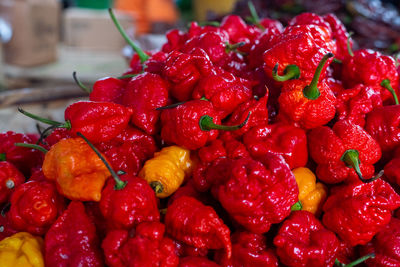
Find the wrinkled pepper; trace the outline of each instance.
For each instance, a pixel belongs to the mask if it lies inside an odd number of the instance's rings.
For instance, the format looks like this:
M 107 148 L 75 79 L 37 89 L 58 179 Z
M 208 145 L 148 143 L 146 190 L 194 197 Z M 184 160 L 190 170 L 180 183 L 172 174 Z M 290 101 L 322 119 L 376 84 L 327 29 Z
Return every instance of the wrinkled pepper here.
M 193 164 L 190 158 L 190 151 L 186 149 L 176 146 L 172 146 L 168 147 L 164 147 L 161 151 L 154 154 L 154 158 L 148 160 L 145 163 L 139 174 L 140 177 L 147 181 L 156 193 L 156 196 L 160 198 L 166 198 L 175 192 L 181 185 L 186 177 L 188 177 L 191 173 Z
M 0 161 L 0 204 L 2 204 L 8 201 L 12 192 L 14 192 L 16 188 L 20 185 L 25 182 L 25 178 L 21 172 L 11 163 L 6 161 Z
M 45 267 L 44 260 L 42 251 L 43 249 L 43 239 L 40 237 L 31 235 L 30 233 L 24 232 L 20 232 L 15 234 L 0 241 L 0 263 L 2 267 L 13 267 L 17 266 L 32 267 Z
M 221 267 L 218 264 L 210 260 L 205 257 L 191 256 L 186 256 L 188 257 L 180 258 L 179 263 L 179 267 Z
M 93 88 L 89 96 L 89 101 L 102 102 L 110 102 L 118 104 L 122 104 L 122 96 L 125 89 L 126 83 L 123 79 L 119 79 L 110 77 L 106 77 L 96 81 L 93 86 Z

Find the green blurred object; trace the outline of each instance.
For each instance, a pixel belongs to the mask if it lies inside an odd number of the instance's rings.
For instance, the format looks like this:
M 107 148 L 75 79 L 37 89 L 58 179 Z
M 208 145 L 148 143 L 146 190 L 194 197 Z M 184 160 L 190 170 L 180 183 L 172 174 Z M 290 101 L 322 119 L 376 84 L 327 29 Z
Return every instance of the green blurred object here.
M 75 3 L 77 7 L 87 8 L 96 9 L 106 9 L 112 7 L 113 1 L 111 0 L 75 0 Z

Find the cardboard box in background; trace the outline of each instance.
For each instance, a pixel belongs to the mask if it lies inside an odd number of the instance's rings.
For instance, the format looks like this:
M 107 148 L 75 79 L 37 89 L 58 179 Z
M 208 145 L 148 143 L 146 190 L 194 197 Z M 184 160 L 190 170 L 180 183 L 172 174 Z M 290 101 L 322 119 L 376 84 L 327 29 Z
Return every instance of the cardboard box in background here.
M 9 64 L 21 66 L 35 66 L 55 61 L 57 58 L 57 46 L 59 39 L 59 32 L 60 4 L 58 0 L 0 0 L 0 15 L 6 19 L 12 24 L 13 34 L 11 41 L 3 46 L 4 61 Z
M 101 51 L 115 51 L 120 52 L 122 48 L 126 45 L 126 42 L 121 35 L 113 23 L 107 10 L 99 10 L 79 8 L 70 8 L 65 10 L 63 20 L 63 40 L 65 45 L 73 47 Z M 132 15 L 119 12 L 115 12 L 116 17 L 123 27 L 128 32 L 132 32 L 134 27 L 134 20 Z

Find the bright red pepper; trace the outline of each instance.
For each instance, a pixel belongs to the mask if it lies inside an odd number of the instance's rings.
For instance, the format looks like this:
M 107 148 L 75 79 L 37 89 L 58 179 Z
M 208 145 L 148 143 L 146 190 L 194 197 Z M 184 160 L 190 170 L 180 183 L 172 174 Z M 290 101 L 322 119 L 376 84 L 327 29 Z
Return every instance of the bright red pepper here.
M 352 246 L 359 245 L 363 245 L 367 243 L 391 221 L 392 211 L 400 207 L 400 197 L 389 184 L 381 179 L 368 183 L 353 183 L 332 188 L 331 193 L 325 203 L 323 209 L 324 213 L 322 221 L 327 228 L 333 231 L 345 242 Z
M 25 231 L 35 235 L 44 235 L 51 226 L 62 213 L 65 208 L 65 199 L 60 195 L 58 193 L 55 186 L 51 183 L 47 181 L 29 181 L 16 188 L 10 198 L 11 206 L 7 216 L 10 221 L 13 228 L 20 231 Z
M 187 244 L 198 248 L 219 249 L 224 248 L 229 259 L 232 254 L 232 249 L 229 229 L 218 216 L 212 207 L 203 205 L 201 202 L 192 197 L 183 196 L 178 198 L 168 207 L 165 219 L 166 230 L 168 234 L 174 238 Z
M 110 77 L 106 77 L 98 80 L 94 83 L 93 88 L 89 96 L 89 101 L 104 102 L 110 102 L 120 104 L 122 103 L 122 96 L 125 89 L 126 83 L 123 79 L 119 79 Z
M 359 179 L 363 180 L 371 178 L 374 173 L 374 168 L 373 164 L 377 162 L 381 157 L 381 150 L 378 144 L 364 129 L 359 126 L 346 121 L 339 121 L 334 125 L 332 129 L 326 126 L 319 127 L 312 130 L 308 133 L 308 141 L 310 154 L 313 159 L 318 165 L 316 171 L 317 177 L 323 181 L 332 184 L 344 181 L 354 181 Z
M 333 266 L 339 246 L 339 241 L 335 234 L 325 228 L 317 218 L 309 211 L 294 211 L 287 220 L 285 220 L 274 239 L 274 244 L 277 248 L 277 253 L 281 262 L 288 266 L 294 267 L 307 266 L 323 267 L 326 266 Z
M 384 174 L 387 179 L 390 183 L 400 185 L 400 146 L 393 152 L 393 156 L 392 156 L 390 161 L 384 166 Z
M 0 213 L 0 241 L 7 237 L 11 236 L 19 231 L 15 229 L 11 226 L 10 220 L 7 217 L 5 213 L 4 215 L 3 209 L 5 209 L 5 207 L 4 206 L 0 206 L 1 210 L 2 210 Z
M 132 108 L 132 112 L 131 123 L 149 134 L 156 134 L 160 113 L 156 108 L 167 105 L 168 97 L 168 85 L 166 81 L 162 79 L 159 75 L 146 72 L 131 79 L 127 85 L 122 97 L 122 102 L 124 105 Z
M 188 38 L 187 34 L 177 29 L 173 29 L 168 31 L 165 35 L 167 39 L 167 42 L 163 45 L 161 49 L 162 51 L 168 53 L 178 49 L 178 52 L 183 45 L 184 45 Z M 191 22 L 194 23 L 196 22 Z
M 21 172 L 11 163 L 6 161 L 0 161 L 0 205 L 8 201 L 10 197 L 10 196 L 15 190 L 18 186 L 25 182 L 25 178 Z
M 52 146 L 57 143 L 61 140 L 63 139 L 72 138 L 72 136 L 70 132 L 65 128 L 56 128 L 46 137 L 44 139 L 44 143 L 43 141 L 41 142 L 46 144 L 44 145 L 46 149 L 50 149 L 51 147 Z
M 100 244 L 96 232 L 95 226 L 86 213 L 85 208 L 82 202 L 72 201 L 64 212 L 51 227 L 45 235 L 44 248 L 45 262 L 46 266 L 61 266 L 65 267 L 70 266 L 104 266 L 100 248 Z
M 152 266 L 171 267 L 178 266 L 179 260 L 178 256 L 176 254 L 174 242 L 164 235 L 166 230 L 164 225 L 158 222 L 145 222 L 138 225 L 132 235 L 126 230 L 116 230 L 110 231 L 102 242 L 102 246 L 105 256 L 107 265 L 111 267 L 117 267 L 130 266 L 134 267 L 147 266 Z
M 307 137 L 305 131 L 300 128 L 290 125 L 282 123 L 277 123 L 270 125 L 261 125 L 251 128 L 243 137 L 243 141 L 247 148 L 253 158 L 263 157 L 268 151 L 276 154 L 282 155 L 291 169 L 305 166 L 308 160 Z
M 179 267 L 221 267 L 218 264 L 204 257 L 188 256 L 187 257 L 181 258 L 179 261 Z

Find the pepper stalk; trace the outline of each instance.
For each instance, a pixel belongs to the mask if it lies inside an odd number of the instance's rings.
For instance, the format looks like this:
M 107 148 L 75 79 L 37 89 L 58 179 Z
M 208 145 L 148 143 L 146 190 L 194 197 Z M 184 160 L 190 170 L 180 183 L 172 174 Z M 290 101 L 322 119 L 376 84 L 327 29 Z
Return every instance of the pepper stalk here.
M 40 121 L 40 122 L 54 126 L 56 127 L 54 128 L 65 128 L 69 130 L 72 127 L 70 121 L 68 121 L 64 122 L 64 123 L 48 119 L 44 118 L 26 111 L 19 107 L 18 110 L 18 111 L 26 116 L 38 121 Z
M 274 67 L 272 71 L 272 76 L 275 81 L 283 82 L 289 80 L 294 79 L 298 79 L 300 76 L 300 70 L 298 66 L 296 65 L 287 65 L 283 72 L 285 74 L 281 76 L 277 74 L 279 63 L 277 63 Z
M 249 112 L 246 118 L 241 124 L 228 126 L 229 125 L 223 125 L 215 124 L 212 117 L 208 115 L 204 115 L 200 117 L 199 124 L 201 130 L 205 131 L 209 131 L 214 129 L 219 130 L 231 131 L 240 129 L 241 128 L 245 125 L 246 125 L 250 117 L 251 113 L 252 112 Z
M 20 147 L 24 147 L 28 148 L 35 149 L 44 153 L 45 155 L 48 151 L 48 150 L 39 145 L 35 144 L 21 143 L 16 143 L 13 145 Z
M 303 207 L 301 202 L 299 199 L 299 201 L 292 205 L 291 207 L 291 211 L 297 211 L 302 210 Z
M 398 105 L 399 103 L 399 102 L 398 98 L 394 89 L 392 88 L 391 83 L 389 79 L 386 79 L 382 80 L 382 81 L 380 85 L 389 91 L 392 95 L 395 101 L 395 104 Z
M 320 96 L 320 92 L 318 88 L 318 83 L 322 70 L 324 67 L 326 63 L 329 58 L 334 57 L 334 53 L 328 53 L 323 56 L 317 67 L 312 80 L 310 84 L 306 86 L 303 90 L 303 95 L 307 98 L 311 100 L 316 100 Z
M 252 1 L 249 1 L 248 4 L 248 6 L 251 16 L 246 19 L 251 23 L 252 23 L 262 30 L 265 30 L 265 27 L 260 23 L 260 19 L 255 8 L 254 3 L 253 5 Z
M 90 89 L 86 86 L 79 80 L 77 76 L 77 72 L 75 70 L 73 73 L 73 78 L 76 84 L 85 92 L 89 94 L 90 94 L 92 90 Z
M 355 171 L 360 180 L 365 183 L 369 183 L 374 181 L 379 178 L 383 175 L 383 170 L 380 172 L 374 177 L 370 179 L 367 179 L 363 178 L 359 165 L 360 163 L 358 150 L 353 149 L 349 149 L 344 152 L 340 159 L 349 167 L 353 168 Z
M 341 267 L 353 267 L 369 259 L 370 258 L 375 258 L 375 254 L 374 253 L 370 253 L 348 264 L 341 263 L 336 257 L 335 264 L 336 266 Z
M 0 161 L 6 161 L 6 153 L 0 153 Z

